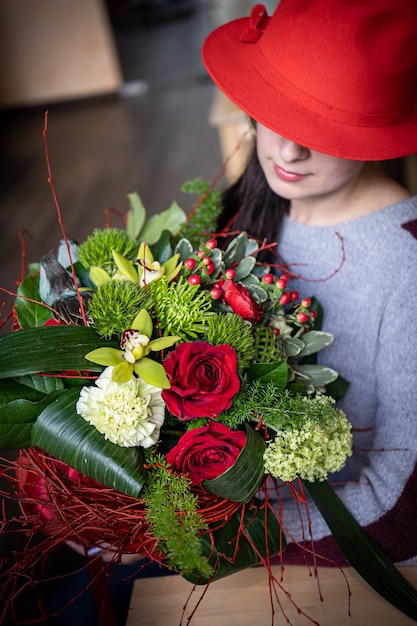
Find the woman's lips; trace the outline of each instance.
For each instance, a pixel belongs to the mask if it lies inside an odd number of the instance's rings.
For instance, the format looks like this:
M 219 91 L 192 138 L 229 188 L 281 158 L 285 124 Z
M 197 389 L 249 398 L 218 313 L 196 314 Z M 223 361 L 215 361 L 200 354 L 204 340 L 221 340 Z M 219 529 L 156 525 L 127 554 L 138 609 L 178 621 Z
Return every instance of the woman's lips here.
M 275 164 L 274 165 L 274 170 L 278 177 L 285 181 L 294 182 L 298 181 L 304 178 L 306 175 L 288 171 L 279 166 Z

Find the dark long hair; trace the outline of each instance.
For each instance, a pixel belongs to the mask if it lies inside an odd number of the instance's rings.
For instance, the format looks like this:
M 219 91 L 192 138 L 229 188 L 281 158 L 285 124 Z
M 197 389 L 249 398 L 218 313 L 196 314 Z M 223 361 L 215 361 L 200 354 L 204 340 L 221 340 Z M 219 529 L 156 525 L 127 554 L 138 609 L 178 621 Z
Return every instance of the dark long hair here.
M 223 229 L 245 231 L 252 236 L 260 240 L 266 238 L 270 241 L 277 240 L 284 215 L 288 212 L 289 202 L 276 194 L 270 188 L 260 165 L 255 146 L 244 172 L 238 180 L 223 192 L 222 198 L 223 210 L 218 221 L 218 231 L 222 233 Z

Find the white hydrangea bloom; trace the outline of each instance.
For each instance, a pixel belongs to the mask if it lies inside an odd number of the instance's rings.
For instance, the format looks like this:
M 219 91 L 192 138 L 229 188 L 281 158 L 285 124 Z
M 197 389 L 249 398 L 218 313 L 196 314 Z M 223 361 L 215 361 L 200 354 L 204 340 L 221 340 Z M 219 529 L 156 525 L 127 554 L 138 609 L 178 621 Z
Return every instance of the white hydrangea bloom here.
M 352 441 L 351 426 L 341 410 L 334 420 L 318 420 L 306 419 L 301 427 L 288 427 L 276 433 L 275 439 L 270 441 L 264 454 L 265 472 L 285 482 L 290 482 L 299 477 L 308 481 L 321 480 L 326 480 L 329 473 L 339 471 L 344 466 L 347 457 L 352 454 Z M 326 398 L 317 400 L 318 402 L 331 401 Z
M 76 406 L 76 411 L 88 422 L 95 427 L 111 442 L 123 447 L 132 447 L 139 446 L 147 448 L 153 445 L 158 441 L 161 427 L 164 421 L 165 413 L 165 404 L 161 395 L 162 390 L 146 383 L 141 378 L 133 377 L 127 382 L 122 384 L 115 382 L 111 378 L 113 367 L 107 367 L 96 381 L 94 386 L 82 387 Z

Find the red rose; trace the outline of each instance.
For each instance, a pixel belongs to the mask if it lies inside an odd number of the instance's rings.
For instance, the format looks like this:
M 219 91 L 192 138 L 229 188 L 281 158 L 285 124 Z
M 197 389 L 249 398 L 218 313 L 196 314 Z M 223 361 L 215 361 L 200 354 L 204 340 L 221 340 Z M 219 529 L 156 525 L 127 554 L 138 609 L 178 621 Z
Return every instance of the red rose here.
M 169 354 L 164 365 L 171 387 L 162 391 L 162 396 L 170 413 L 182 420 L 188 420 L 205 417 L 214 418 L 231 406 L 233 398 L 240 388 L 240 381 L 236 371 L 237 367 L 236 354 L 234 348 L 226 344 L 213 346 L 206 342 L 181 343 Z
M 168 463 L 178 472 L 187 476 L 195 483 L 200 483 L 204 480 L 213 479 L 222 474 L 233 465 L 246 443 L 246 434 L 241 431 L 233 431 L 223 424 L 211 421 L 203 427 L 195 428 L 185 433 L 180 439 L 177 445 L 173 447 L 166 456 Z
M 246 320 L 256 324 L 260 321 L 263 315 L 263 310 L 252 298 L 247 288 L 230 280 L 226 280 L 222 285 L 222 293 L 223 301 L 229 305 L 232 308 L 233 312 L 239 315 Z

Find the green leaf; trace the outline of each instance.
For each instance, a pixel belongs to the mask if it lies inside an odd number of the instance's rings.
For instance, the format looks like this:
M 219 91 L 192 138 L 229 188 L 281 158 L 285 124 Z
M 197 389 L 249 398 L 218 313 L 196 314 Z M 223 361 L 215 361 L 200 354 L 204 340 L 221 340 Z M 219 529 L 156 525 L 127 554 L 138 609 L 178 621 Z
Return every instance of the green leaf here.
M 226 249 L 223 257 L 226 267 L 229 267 L 234 264 L 238 262 L 245 256 L 246 250 L 247 240 L 247 236 L 245 232 L 242 232 L 232 240 L 229 244 Z
M 333 342 L 334 336 L 328 333 L 321 331 L 315 331 L 313 330 L 303 335 L 301 340 L 304 344 L 303 349 L 298 353 L 297 358 L 301 358 L 315 353 L 319 351 L 328 345 Z
M 146 479 L 146 471 L 144 467 L 144 456 L 141 448 L 127 448 L 121 447 L 106 440 L 103 435 L 76 413 L 75 406 L 79 396 L 79 390 L 72 389 L 61 394 L 41 412 L 32 429 L 31 444 L 42 449 L 70 466 L 89 478 L 109 487 L 131 496 L 138 497 Z
M 28 387 L 30 387 L 44 394 L 63 389 L 64 385 L 62 378 L 54 377 L 50 376 L 34 375 L 29 375 L 25 376 L 17 377 L 16 381 Z M 22 395 L 18 396 L 22 398 Z
M 287 363 L 284 359 L 283 361 L 272 363 L 256 363 L 250 366 L 246 372 L 249 380 L 261 379 L 265 383 L 272 382 L 277 388 L 282 390 L 286 387 L 288 380 L 288 367 Z
M 345 557 L 366 582 L 386 600 L 409 617 L 417 621 L 417 590 L 408 582 L 358 523 L 348 510 L 328 483 L 319 481 L 311 482 L 303 481 L 308 491 L 327 523 L 336 541 Z
M 43 398 L 45 394 L 18 381 L 14 380 L 2 379 L 4 380 L 0 380 L 0 406 L 6 405 L 10 402 L 22 398 L 33 401 L 37 401 Z
M 180 255 L 180 260 L 183 261 L 193 254 L 193 248 L 191 244 L 187 239 L 183 238 L 177 243 L 177 244 L 174 251 Z
M 286 543 L 275 515 L 270 508 L 266 509 L 263 504 L 255 499 L 249 508 L 245 507 L 242 520 L 240 512 L 234 516 L 221 527 L 209 534 L 202 535 L 201 540 L 203 552 L 214 569 L 212 578 L 195 571 L 183 574 L 183 577 L 192 583 L 204 585 L 213 580 L 218 580 L 242 570 L 260 563 L 262 558 L 274 556 L 285 548 Z M 211 539 L 211 534 L 214 541 L 212 546 Z M 251 545 L 256 545 L 257 551 Z M 240 532 L 244 527 L 244 534 Z
M 133 239 L 137 239 L 142 229 L 145 222 L 146 216 L 146 210 L 144 206 L 140 197 L 137 192 L 132 192 L 134 193 L 128 194 L 128 198 L 130 206 L 131 207 L 127 214 L 126 231 L 129 236 Z
M 109 341 L 102 339 L 93 329 L 80 326 L 49 326 L 17 331 L 0 337 L 0 379 L 8 378 L 41 372 L 52 372 L 70 370 L 76 370 L 101 371 L 101 367 L 87 361 L 84 355 L 98 347 L 113 345 Z
M 155 244 L 160 238 L 163 231 L 168 230 L 174 235 L 179 231 L 181 226 L 186 220 L 186 213 L 180 208 L 178 204 L 174 201 L 168 209 L 160 213 L 149 218 L 145 225 L 140 233 L 140 241 L 145 241 L 149 245 Z
M 244 257 L 235 268 L 236 274 L 234 281 L 239 281 L 241 280 L 250 274 L 256 262 L 255 257 L 248 256 L 250 257 Z
M 15 309 L 19 324 L 24 329 L 37 327 L 41 326 L 51 318 L 51 310 L 43 305 L 32 301 L 34 300 L 40 303 L 41 299 L 39 293 L 39 275 L 28 275 L 19 286 L 17 290 L 18 297 L 15 302 Z
M 308 384 L 310 382 L 316 387 L 322 387 L 334 381 L 338 377 L 338 373 L 334 370 L 328 367 L 321 365 L 311 364 L 301 365 L 297 364 L 292 366 L 297 379 Z
M 292 337 L 285 337 L 283 341 L 283 346 L 285 353 L 288 358 L 297 357 L 304 348 L 304 342 L 300 339 Z
M 218 496 L 232 501 L 241 502 L 248 502 L 255 494 L 264 477 L 264 465 L 263 456 L 265 448 L 265 444 L 264 440 L 260 434 L 247 424 L 245 424 L 247 440 L 245 446 L 240 453 L 234 464 L 225 472 L 214 479 L 203 481 L 203 487 L 208 491 Z
M 7 449 L 18 449 L 31 446 L 31 438 L 33 426 L 41 413 L 55 398 L 59 392 L 54 392 L 35 402 L 22 398 L 13 401 L 0 407 L 0 448 Z

